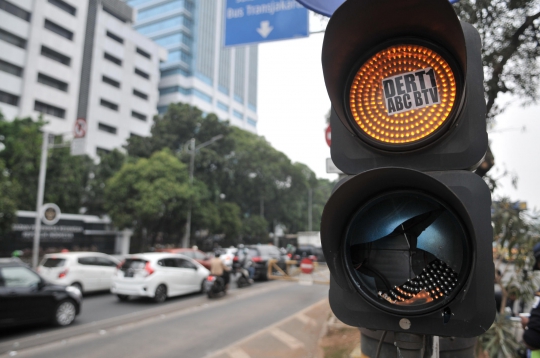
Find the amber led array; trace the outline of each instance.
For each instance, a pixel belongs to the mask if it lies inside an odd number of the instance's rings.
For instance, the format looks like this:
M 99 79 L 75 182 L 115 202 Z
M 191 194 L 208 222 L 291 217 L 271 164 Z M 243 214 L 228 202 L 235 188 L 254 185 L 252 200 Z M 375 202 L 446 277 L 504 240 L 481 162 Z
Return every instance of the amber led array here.
M 350 92 L 350 107 L 352 115 L 359 128 L 367 135 L 373 139 L 384 144 L 394 144 L 398 145 L 417 142 L 433 134 L 447 121 L 456 100 L 456 83 L 452 69 L 443 57 L 427 47 L 407 44 L 391 46 L 377 53 L 362 65 L 356 74 L 352 82 Z M 388 116 L 383 97 L 382 80 L 400 74 L 424 69 L 430 67 L 434 70 L 441 103 Z

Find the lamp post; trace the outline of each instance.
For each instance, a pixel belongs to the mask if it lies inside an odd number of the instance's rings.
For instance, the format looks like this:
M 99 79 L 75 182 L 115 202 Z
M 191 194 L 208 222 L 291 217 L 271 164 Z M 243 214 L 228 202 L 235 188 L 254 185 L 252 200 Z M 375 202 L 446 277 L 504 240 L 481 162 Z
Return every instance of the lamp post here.
M 194 164 L 195 156 L 196 152 L 205 147 L 210 145 L 224 137 L 222 134 L 210 138 L 210 140 L 196 146 L 195 145 L 195 138 L 190 139 L 187 145 L 187 148 L 190 152 L 189 180 L 190 188 L 193 184 L 194 168 Z M 182 247 L 185 248 L 189 247 L 190 242 L 191 226 L 192 203 L 190 200 L 188 206 L 188 211 L 184 236 L 182 240 Z

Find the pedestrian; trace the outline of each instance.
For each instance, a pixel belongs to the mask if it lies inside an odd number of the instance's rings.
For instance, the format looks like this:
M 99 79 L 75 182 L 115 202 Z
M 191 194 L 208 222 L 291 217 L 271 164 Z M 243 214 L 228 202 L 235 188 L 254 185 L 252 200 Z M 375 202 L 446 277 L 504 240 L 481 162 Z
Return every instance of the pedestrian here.
M 529 317 L 522 317 L 522 324 L 524 328 L 523 340 L 528 349 L 530 349 L 530 358 L 540 358 L 540 288 L 535 295 L 533 305 Z M 536 261 L 533 271 L 540 270 L 540 242 L 535 245 L 533 250 Z

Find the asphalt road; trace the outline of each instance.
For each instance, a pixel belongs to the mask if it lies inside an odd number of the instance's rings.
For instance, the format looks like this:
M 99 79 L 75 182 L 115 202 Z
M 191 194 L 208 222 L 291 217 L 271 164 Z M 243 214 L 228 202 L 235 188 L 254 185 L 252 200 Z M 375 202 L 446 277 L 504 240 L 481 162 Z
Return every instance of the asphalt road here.
M 41 357 L 142 357 L 154 356 L 159 357 L 203 357 L 251 334 L 285 318 L 326 297 L 329 287 L 324 285 L 302 286 L 296 283 L 284 282 L 269 282 L 240 290 L 232 291 L 223 298 L 211 300 L 202 295 L 194 295 L 168 300 L 165 305 L 156 305 L 144 300 L 136 300 L 120 304 L 113 295 L 100 295 L 86 298 L 84 308 L 87 316 L 81 315 L 76 325 L 62 330 L 47 330 L 42 333 L 30 332 L 24 336 L 22 332 L 10 334 L 0 340 L 0 352 L 6 356 Z

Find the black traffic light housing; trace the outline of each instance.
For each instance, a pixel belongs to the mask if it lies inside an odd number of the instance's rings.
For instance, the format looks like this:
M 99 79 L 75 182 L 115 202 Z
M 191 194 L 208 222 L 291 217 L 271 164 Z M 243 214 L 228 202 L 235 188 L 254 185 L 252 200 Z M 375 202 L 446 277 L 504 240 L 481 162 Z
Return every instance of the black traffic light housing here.
M 331 273 L 330 304 L 337 317 L 348 324 L 364 328 L 444 336 L 475 337 L 490 328 L 495 316 L 492 251 L 491 202 L 489 189 L 480 177 L 471 172 L 481 163 L 487 148 L 487 139 L 480 36 L 471 25 L 460 22 L 448 0 L 347 0 L 333 15 L 327 27 L 323 47 L 322 59 L 325 82 L 332 105 L 331 121 L 332 133 L 331 156 L 336 166 L 350 176 L 340 181 L 324 209 L 321 226 L 322 247 Z M 392 113 L 384 83 L 393 76 L 406 76 L 418 70 L 426 77 L 428 68 L 397 64 L 394 49 L 399 45 L 409 51 L 403 62 L 413 63 L 416 53 L 440 56 L 442 67 L 451 69 L 455 99 L 440 126 L 417 141 L 396 141 L 388 136 L 384 140 L 362 127 L 357 108 L 363 100 L 368 109 L 362 112 L 367 124 L 382 119 L 382 132 L 391 127 L 401 112 Z M 425 114 L 441 102 L 408 111 L 428 121 L 434 114 Z M 442 94 L 445 77 L 438 77 L 431 84 Z M 394 57 L 389 70 L 382 61 L 388 53 Z M 380 77 L 371 76 L 378 69 Z
M 324 40 L 322 57 L 324 77 L 333 106 L 331 116 L 332 139 L 331 152 L 334 164 L 346 174 L 356 174 L 369 169 L 387 166 L 406 167 L 423 171 L 442 170 L 475 169 L 482 161 L 488 144 L 485 115 L 486 110 L 483 93 L 483 72 L 481 58 L 481 41 L 477 31 L 467 23 L 459 22 L 451 5 L 443 0 L 429 1 L 425 0 L 405 1 L 382 0 L 378 1 L 356 1 L 348 0 L 338 9 L 330 21 Z M 376 49 L 395 38 L 413 38 L 422 39 L 447 50 L 448 57 L 454 59 L 457 76 L 462 78 L 462 95 L 447 128 L 440 133 L 440 138 L 425 147 L 397 152 L 374 147 L 363 138 L 352 121 L 348 105 L 348 90 L 351 75 L 365 58 Z

